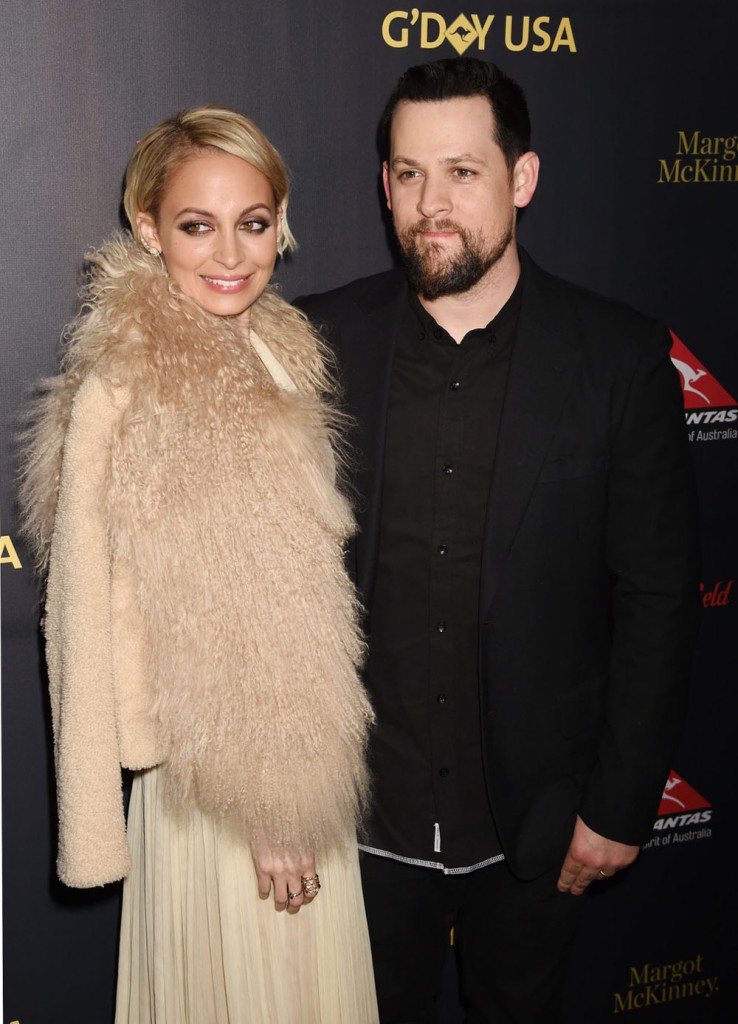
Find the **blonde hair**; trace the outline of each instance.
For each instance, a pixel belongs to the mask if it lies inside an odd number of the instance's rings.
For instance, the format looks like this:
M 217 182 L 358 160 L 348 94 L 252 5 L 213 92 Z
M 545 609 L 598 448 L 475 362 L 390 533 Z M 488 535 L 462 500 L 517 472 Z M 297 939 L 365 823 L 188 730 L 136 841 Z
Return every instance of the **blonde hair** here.
M 141 139 L 128 163 L 123 203 L 134 236 L 141 240 L 135 215 L 149 212 L 156 220 L 163 196 L 171 175 L 186 160 L 200 151 L 217 150 L 239 157 L 264 174 L 272 188 L 277 209 L 282 215 L 278 253 L 295 249 L 297 244 L 287 221 L 289 186 L 287 170 L 278 152 L 255 124 L 245 116 L 230 108 L 206 105 L 183 109 L 151 130 Z

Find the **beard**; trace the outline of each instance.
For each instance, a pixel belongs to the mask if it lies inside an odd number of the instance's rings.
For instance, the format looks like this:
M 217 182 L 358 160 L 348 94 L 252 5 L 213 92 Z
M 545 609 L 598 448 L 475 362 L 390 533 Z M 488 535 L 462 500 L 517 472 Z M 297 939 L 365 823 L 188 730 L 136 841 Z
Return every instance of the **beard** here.
M 479 234 L 475 235 L 449 220 L 434 222 L 426 219 L 419 222 L 397 236 L 411 287 L 417 294 L 430 301 L 446 295 L 464 293 L 476 285 L 493 265 L 499 261 L 513 239 L 513 222 L 512 218 L 496 243 L 486 248 Z M 457 233 L 461 241 L 461 250 L 449 255 L 442 244 L 434 243 L 419 244 L 418 237 L 422 232 L 451 230 Z

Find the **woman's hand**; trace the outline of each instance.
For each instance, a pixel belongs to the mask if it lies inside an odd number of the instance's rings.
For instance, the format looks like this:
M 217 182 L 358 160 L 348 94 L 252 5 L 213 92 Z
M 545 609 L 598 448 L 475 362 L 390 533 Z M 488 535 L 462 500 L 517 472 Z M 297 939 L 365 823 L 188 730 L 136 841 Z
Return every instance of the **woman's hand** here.
M 303 880 L 316 877 L 314 854 L 291 851 L 275 851 L 261 848 L 252 852 L 258 881 L 259 899 L 268 900 L 273 887 L 275 907 L 278 912 L 286 909 L 288 913 L 297 913 L 302 906 L 310 903 L 314 897 L 306 895 L 303 888 Z

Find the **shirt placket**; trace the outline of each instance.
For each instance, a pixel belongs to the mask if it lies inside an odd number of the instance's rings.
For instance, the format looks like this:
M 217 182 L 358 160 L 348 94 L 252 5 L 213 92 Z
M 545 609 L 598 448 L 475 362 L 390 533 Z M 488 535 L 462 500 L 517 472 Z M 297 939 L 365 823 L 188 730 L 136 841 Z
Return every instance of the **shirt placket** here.
M 434 854 L 443 854 L 443 826 L 451 804 L 456 798 L 457 785 L 453 738 L 457 699 L 454 665 L 454 651 L 459 639 L 460 624 L 453 600 L 453 582 L 459 521 L 458 484 L 465 467 L 463 455 L 464 411 L 463 365 L 466 360 L 463 348 L 459 346 L 450 359 L 439 410 L 434 477 L 433 514 L 430 559 L 429 617 L 429 683 L 428 698 L 430 733 L 431 771 L 437 814 L 433 832 Z

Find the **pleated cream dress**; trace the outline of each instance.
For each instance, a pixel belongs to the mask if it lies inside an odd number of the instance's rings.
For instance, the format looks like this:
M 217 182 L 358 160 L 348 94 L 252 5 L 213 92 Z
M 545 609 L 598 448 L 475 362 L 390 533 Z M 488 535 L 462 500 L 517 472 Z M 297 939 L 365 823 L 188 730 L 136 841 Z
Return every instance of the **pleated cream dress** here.
M 317 865 L 322 887 L 314 901 L 296 914 L 276 911 L 273 899 L 259 900 L 257 882 L 249 847 L 219 823 L 195 810 L 175 811 L 165 798 L 165 768 L 160 766 L 135 775 L 127 823 L 133 865 L 124 887 L 115 1024 L 376 1024 L 378 1017 L 357 852 L 332 855 Z
M 257 880 L 249 846 L 227 827 L 192 807 L 184 811 L 173 808 L 166 796 L 166 765 L 135 774 L 127 824 L 133 866 L 124 884 L 115 1024 L 379 1024 L 356 846 L 348 843 L 348 851 L 325 856 L 316 865 L 322 885 L 319 895 L 296 914 L 276 911 L 273 898 L 263 902 L 258 896 Z M 295 386 L 266 346 L 252 332 L 251 343 L 278 384 L 289 389 Z

